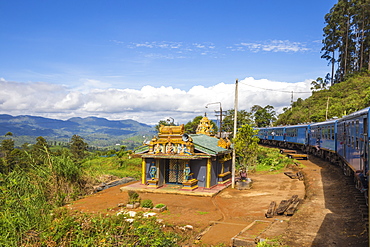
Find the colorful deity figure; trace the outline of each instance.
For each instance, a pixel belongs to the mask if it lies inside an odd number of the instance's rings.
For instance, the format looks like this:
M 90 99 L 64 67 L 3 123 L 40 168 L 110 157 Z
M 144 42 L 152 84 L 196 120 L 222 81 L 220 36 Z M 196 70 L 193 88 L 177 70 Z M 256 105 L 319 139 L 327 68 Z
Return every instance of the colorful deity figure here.
M 190 151 L 187 145 L 185 145 L 184 144 L 183 153 L 190 155 L 192 155 L 190 152 Z
M 190 169 L 189 164 L 186 164 L 183 172 L 184 174 L 184 180 L 187 181 L 189 180 L 191 175 L 189 174 L 191 174 L 191 170 Z
M 177 148 L 177 152 L 178 154 L 182 154 L 183 152 L 183 144 L 178 144 Z
M 174 150 L 173 146 L 171 142 L 169 142 L 166 147 L 166 153 L 171 154 L 175 151 Z
M 157 168 L 154 163 L 153 161 L 151 164 L 151 166 L 149 172 L 151 178 L 153 181 L 156 177 L 157 173 Z

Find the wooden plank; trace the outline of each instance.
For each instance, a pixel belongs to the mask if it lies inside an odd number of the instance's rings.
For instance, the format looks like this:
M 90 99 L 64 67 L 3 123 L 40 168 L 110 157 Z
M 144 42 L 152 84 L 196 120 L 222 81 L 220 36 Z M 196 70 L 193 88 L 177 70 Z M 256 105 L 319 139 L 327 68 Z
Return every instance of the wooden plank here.
M 280 153 L 298 153 L 296 152 L 298 151 L 294 150 L 280 149 Z
M 300 181 L 304 180 L 304 177 L 301 171 L 298 171 L 300 172 L 296 172 L 298 173 L 296 174 L 298 178 Z
M 303 159 L 307 159 L 306 160 L 308 159 L 308 155 L 306 154 L 294 154 L 288 153 L 287 156 L 288 158 L 301 159 L 299 158 Z
M 294 195 L 288 200 L 282 200 L 279 205 L 279 206 L 276 211 L 275 213 L 278 215 L 280 215 L 284 214 L 284 213 L 292 203 L 298 200 L 298 195 Z
M 298 198 L 299 200 L 298 195 L 293 195 L 290 200 L 292 202 L 294 202 L 298 200 Z
M 285 215 L 288 216 L 292 216 L 294 213 L 300 202 L 300 200 L 298 199 L 296 200 L 290 204 L 290 205 L 285 212 Z
M 274 201 L 273 200 L 270 204 L 270 205 L 265 215 L 266 218 L 271 218 L 273 217 L 275 212 L 276 202 Z
M 288 200 L 282 200 L 279 205 L 277 209 L 276 208 L 276 213 L 277 215 L 281 215 L 284 214 L 285 211 L 289 206 L 291 202 Z
M 284 172 L 284 174 L 292 179 L 296 179 L 297 177 L 297 175 L 295 173 L 291 172 Z

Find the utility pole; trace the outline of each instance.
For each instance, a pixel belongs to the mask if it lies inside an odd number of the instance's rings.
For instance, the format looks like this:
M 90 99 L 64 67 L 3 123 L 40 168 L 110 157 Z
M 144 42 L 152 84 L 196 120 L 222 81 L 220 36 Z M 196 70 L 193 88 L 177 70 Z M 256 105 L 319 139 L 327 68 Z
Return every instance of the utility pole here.
M 219 134 L 219 138 L 222 138 L 222 121 L 223 113 L 221 105 L 220 106 L 220 111 L 215 111 L 216 114 L 220 113 L 220 115 L 216 115 L 217 118 L 220 116 Z
M 223 118 L 222 107 L 221 102 L 216 102 L 212 103 L 208 103 L 205 107 L 206 108 L 208 108 L 209 105 L 214 104 L 219 104 L 220 108 L 220 111 L 216 111 L 215 109 L 215 112 L 216 114 L 220 112 L 220 115 L 217 115 L 216 116 L 218 119 L 218 116 L 220 116 L 220 120 L 219 135 L 220 135 L 219 138 L 222 138 L 222 116 Z
M 235 88 L 235 93 L 234 110 L 234 126 L 233 139 L 237 138 L 236 137 L 237 125 L 237 121 L 238 103 L 238 79 L 236 79 Z M 235 167 L 236 157 L 235 146 L 235 142 L 234 144 L 232 156 L 232 188 L 235 188 Z
M 291 105 L 293 108 L 293 93 L 295 92 L 291 91 Z
M 329 96 L 327 100 L 326 111 L 326 121 L 328 119 L 328 115 L 329 101 L 330 97 Z

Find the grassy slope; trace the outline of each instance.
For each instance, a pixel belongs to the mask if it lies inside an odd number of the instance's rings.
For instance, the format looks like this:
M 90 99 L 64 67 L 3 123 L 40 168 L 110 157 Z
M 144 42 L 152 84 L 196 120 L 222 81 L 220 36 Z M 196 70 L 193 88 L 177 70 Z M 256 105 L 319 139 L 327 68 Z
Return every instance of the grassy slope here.
M 343 82 L 334 85 L 327 89 L 315 92 L 310 97 L 305 100 L 298 99 L 295 103 L 294 101 L 292 108 L 280 115 L 278 120 L 275 125 L 295 124 L 309 122 L 318 122 L 326 120 L 326 115 L 327 103 L 328 107 L 327 115 L 328 119 L 335 117 L 340 117 L 362 109 L 370 105 L 370 74 L 364 74 L 366 75 L 355 76 Z

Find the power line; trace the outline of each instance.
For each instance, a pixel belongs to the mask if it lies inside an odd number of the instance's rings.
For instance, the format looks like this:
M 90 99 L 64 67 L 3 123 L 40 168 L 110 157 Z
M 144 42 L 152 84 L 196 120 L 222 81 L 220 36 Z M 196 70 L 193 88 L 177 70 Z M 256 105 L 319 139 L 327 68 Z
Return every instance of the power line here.
M 248 86 L 264 90 L 277 92 L 290 93 L 294 92 L 295 93 L 313 93 L 311 92 L 300 92 L 290 91 L 278 90 L 266 88 L 262 88 L 260 87 L 254 86 L 247 84 L 244 82 L 239 82 L 241 83 Z

